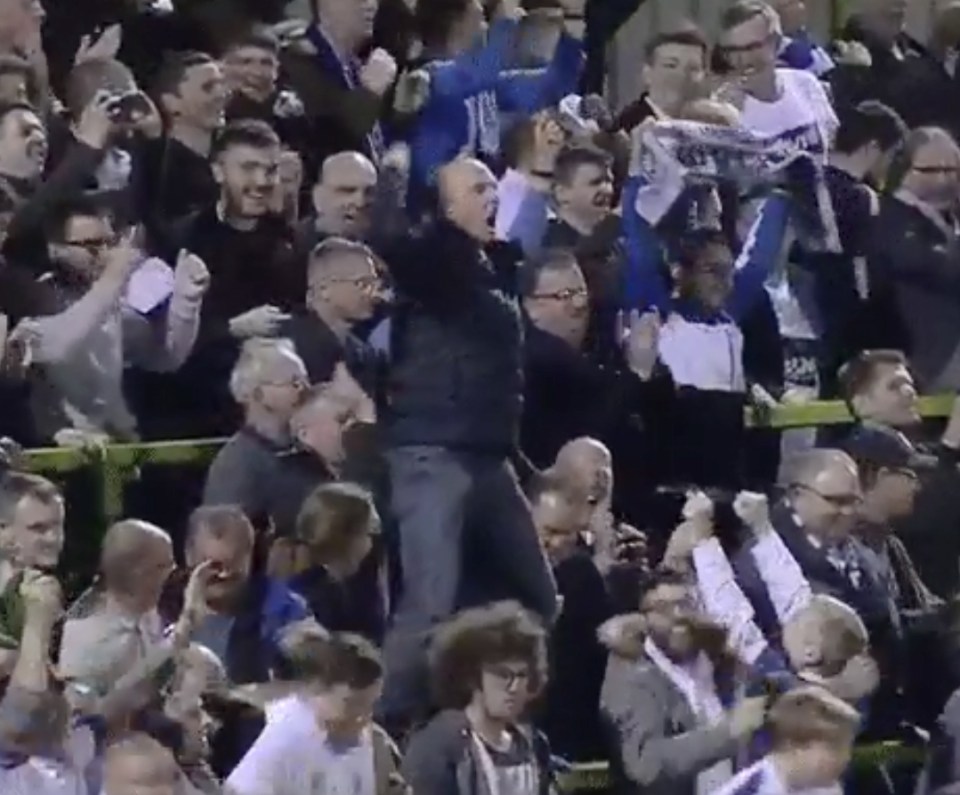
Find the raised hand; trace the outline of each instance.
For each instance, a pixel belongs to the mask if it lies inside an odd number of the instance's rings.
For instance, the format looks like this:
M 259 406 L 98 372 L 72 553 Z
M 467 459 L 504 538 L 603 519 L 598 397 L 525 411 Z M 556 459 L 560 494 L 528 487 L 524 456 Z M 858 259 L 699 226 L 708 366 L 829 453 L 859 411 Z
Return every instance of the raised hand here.
M 742 700 L 736 704 L 729 714 L 727 723 L 731 736 L 738 740 L 744 740 L 749 738 L 764 725 L 768 700 L 764 697 L 751 697 Z
M 262 305 L 235 317 L 229 321 L 229 329 L 232 336 L 241 339 L 257 337 L 270 337 L 276 334 L 281 324 L 290 318 L 289 314 L 285 313 L 274 305 Z
M 208 289 L 210 282 L 210 275 L 206 265 L 202 259 L 196 255 L 185 250 L 180 250 L 174 273 L 174 293 L 190 302 L 199 302 Z
M 62 591 L 59 583 L 54 576 L 38 570 L 28 569 L 24 573 L 19 589 L 19 594 L 23 601 L 26 616 L 28 620 L 41 620 L 52 623 L 58 619 L 62 613 Z
M 362 86 L 378 96 L 384 96 L 396 78 L 398 71 L 398 67 L 394 58 L 385 50 L 377 47 L 370 55 L 360 71 L 359 79 Z
M 771 529 L 768 499 L 765 495 L 757 493 L 744 491 L 739 493 L 735 499 L 733 505 L 735 513 L 751 531 L 757 534 Z
M 115 124 L 111 116 L 110 108 L 114 97 L 108 92 L 99 91 L 81 113 L 76 129 L 76 139 L 96 150 L 100 150 L 105 148 L 115 128 Z
M 627 364 L 633 372 L 645 380 L 652 375 L 659 353 L 660 318 L 656 311 L 647 312 L 642 315 L 636 310 L 631 310 L 625 321 L 622 312 L 618 319 L 619 335 Z
M 96 36 L 89 34 L 83 35 L 73 63 L 77 65 L 89 61 L 96 61 L 111 60 L 116 58 L 122 43 L 122 28 L 119 23 L 109 26 Z

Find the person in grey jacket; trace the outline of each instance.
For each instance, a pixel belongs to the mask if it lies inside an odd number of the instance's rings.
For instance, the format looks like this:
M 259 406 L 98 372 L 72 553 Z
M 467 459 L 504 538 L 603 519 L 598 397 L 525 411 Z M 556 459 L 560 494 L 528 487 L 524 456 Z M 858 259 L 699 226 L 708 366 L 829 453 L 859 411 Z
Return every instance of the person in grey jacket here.
M 611 744 L 615 746 L 612 768 L 618 792 L 648 795 L 694 795 L 723 785 L 734 773 L 733 763 L 740 747 L 764 724 L 765 698 L 738 699 L 731 677 L 725 677 L 714 647 L 723 647 L 697 610 L 695 587 L 682 575 L 664 570 L 653 577 L 641 601 L 640 621 L 645 639 L 636 644 L 623 644 L 624 638 L 613 644 L 601 695 L 601 709 L 611 731 Z
M 516 603 L 504 602 L 464 611 L 438 630 L 431 652 L 431 671 L 438 701 L 443 710 L 411 738 L 401 768 L 402 776 L 416 795 L 546 795 L 551 791 L 550 752 L 546 738 L 524 722 L 523 716 L 546 682 L 546 633 L 542 626 Z

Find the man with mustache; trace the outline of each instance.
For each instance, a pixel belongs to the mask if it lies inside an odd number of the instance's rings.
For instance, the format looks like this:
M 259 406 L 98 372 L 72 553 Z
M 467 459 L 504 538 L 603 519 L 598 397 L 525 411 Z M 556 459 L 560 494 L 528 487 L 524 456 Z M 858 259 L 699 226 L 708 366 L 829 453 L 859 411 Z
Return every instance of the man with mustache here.
M 662 569 L 652 580 L 640 603 L 646 634 L 641 662 L 611 654 L 601 696 L 601 706 L 618 740 L 612 769 L 620 781 L 649 795 L 689 795 L 711 792 L 733 776 L 733 762 L 738 750 L 763 725 L 766 702 L 762 697 L 737 700 L 737 685 L 723 652 L 726 640 L 725 632 L 705 618 L 698 607 L 696 588 L 685 575 Z

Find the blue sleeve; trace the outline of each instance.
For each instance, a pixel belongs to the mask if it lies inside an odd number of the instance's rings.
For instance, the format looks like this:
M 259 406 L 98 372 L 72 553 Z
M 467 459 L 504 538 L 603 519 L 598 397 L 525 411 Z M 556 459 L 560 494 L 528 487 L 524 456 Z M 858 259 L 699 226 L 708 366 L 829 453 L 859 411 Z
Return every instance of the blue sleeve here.
M 516 23 L 510 20 L 499 20 L 491 26 L 485 44 L 470 49 L 451 62 L 437 62 L 429 65 L 431 96 L 446 99 L 466 99 L 481 92 L 495 89 L 512 49 Z
M 496 85 L 497 102 L 501 112 L 533 113 L 550 106 L 558 104 L 564 97 L 576 90 L 583 61 L 583 43 L 564 33 L 560 37 L 551 62 L 545 69 L 527 69 L 507 70 L 502 73 Z
M 268 593 L 263 605 L 263 613 L 261 623 L 262 640 L 275 647 L 278 642 L 281 631 L 287 626 L 292 623 L 310 618 L 312 614 L 305 600 L 282 583 L 271 580 Z
M 637 196 L 644 183 L 642 177 L 630 177 L 624 186 L 622 206 L 623 229 L 626 240 L 626 258 L 623 277 L 622 304 L 625 308 L 644 310 L 654 306 L 664 313 L 670 310 L 670 291 L 663 278 L 664 254 L 662 243 L 652 227 L 635 209 Z
M 729 313 L 738 323 L 751 310 L 764 287 L 764 283 L 777 262 L 781 253 L 790 216 L 790 200 L 785 194 L 775 193 L 765 200 L 747 236 L 735 265 L 734 285 L 728 308 Z

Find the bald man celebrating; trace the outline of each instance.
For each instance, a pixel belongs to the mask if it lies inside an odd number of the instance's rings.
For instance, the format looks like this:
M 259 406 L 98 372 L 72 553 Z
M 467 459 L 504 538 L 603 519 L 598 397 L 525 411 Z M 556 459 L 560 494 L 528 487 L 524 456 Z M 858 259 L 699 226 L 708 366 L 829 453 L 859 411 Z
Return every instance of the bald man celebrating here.
M 498 184 L 488 168 L 475 159 L 460 158 L 443 167 L 438 174 L 439 219 L 420 236 L 386 257 L 399 299 L 392 318 L 391 363 L 387 420 L 393 511 L 399 522 L 404 587 L 392 634 L 387 639 L 386 711 L 410 709 L 412 688 L 400 684 L 420 659 L 423 633 L 461 607 L 466 533 L 471 533 L 470 547 L 482 551 L 468 572 L 475 592 L 474 574 L 499 597 L 516 599 L 548 621 L 554 617 L 557 592 L 510 461 L 516 444 L 522 399 L 522 326 L 519 308 L 483 250 L 494 238 Z
M 369 158 L 358 152 L 340 152 L 327 158 L 323 163 L 318 181 L 313 190 L 313 202 L 317 217 L 305 221 L 308 225 L 303 231 L 312 246 L 328 237 L 335 236 L 361 241 L 365 240 L 370 232 L 371 215 L 378 182 L 378 171 Z
M 148 522 L 132 519 L 119 522 L 110 527 L 103 540 L 100 561 L 100 584 L 71 609 L 71 615 L 65 623 L 60 653 L 60 674 L 66 678 L 81 681 L 102 695 L 108 692 L 114 684 L 164 642 L 164 627 L 156 608 L 164 585 L 174 568 L 174 557 L 171 539 L 166 532 Z

